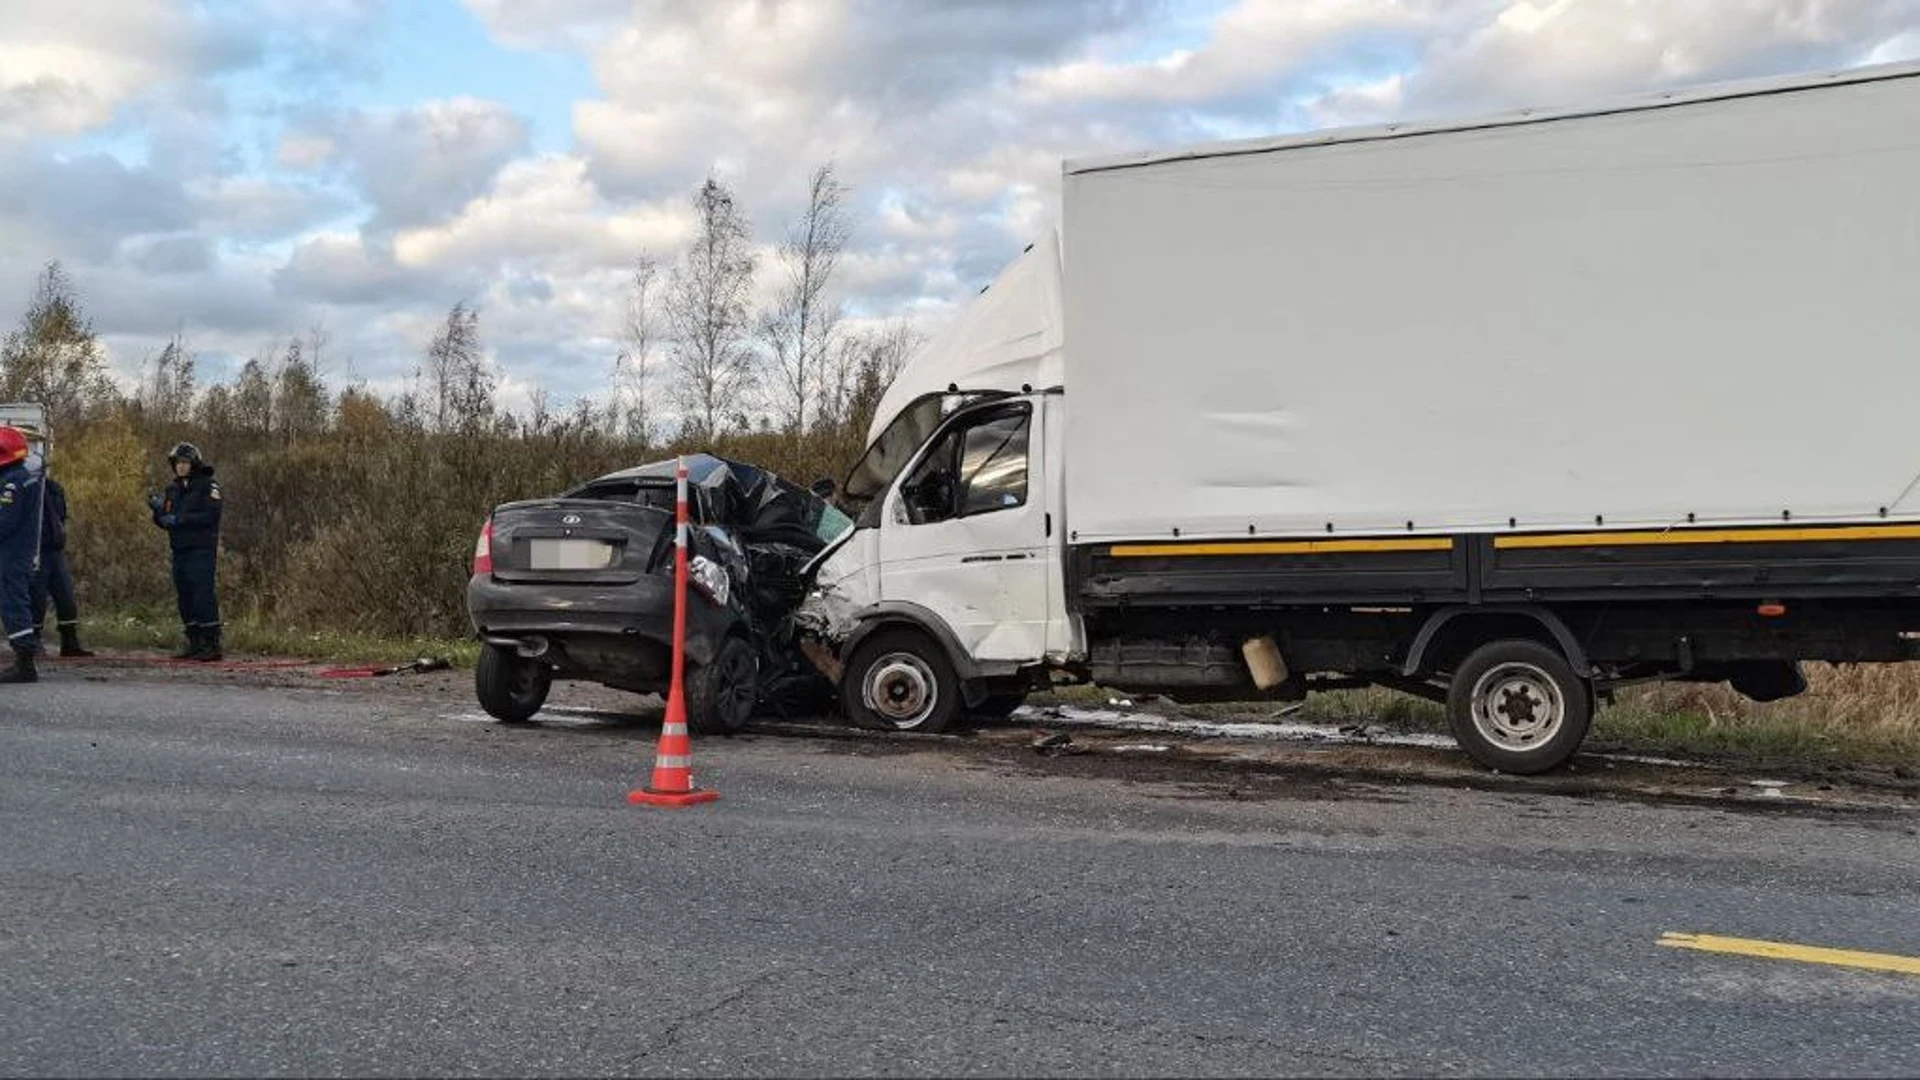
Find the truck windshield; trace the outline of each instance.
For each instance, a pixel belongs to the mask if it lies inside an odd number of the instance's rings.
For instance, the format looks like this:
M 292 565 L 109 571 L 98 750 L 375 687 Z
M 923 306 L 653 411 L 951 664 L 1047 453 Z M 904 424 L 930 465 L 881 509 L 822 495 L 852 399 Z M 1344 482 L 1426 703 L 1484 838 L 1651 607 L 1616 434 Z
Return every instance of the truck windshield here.
M 868 520 L 867 508 L 890 487 L 901 471 L 947 415 L 962 407 L 1009 394 L 1003 391 L 929 393 L 911 402 L 878 436 L 850 472 L 842 490 L 846 504 L 860 519 L 862 525 L 877 524 Z

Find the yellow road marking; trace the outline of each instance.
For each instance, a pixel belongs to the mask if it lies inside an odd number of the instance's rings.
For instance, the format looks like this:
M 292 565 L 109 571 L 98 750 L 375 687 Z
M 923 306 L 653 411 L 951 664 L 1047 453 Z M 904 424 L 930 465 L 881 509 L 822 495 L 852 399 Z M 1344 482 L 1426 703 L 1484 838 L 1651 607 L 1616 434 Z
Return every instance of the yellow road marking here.
M 1662 946 L 1866 969 L 1920 975 L 1920 958 L 1913 957 L 1709 935 L 1668 932 L 1657 943 Z
M 1531 549 L 1597 546 L 1624 546 L 1829 541 L 1856 541 L 1902 539 L 1920 539 L 1920 524 L 1819 528 L 1678 529 L 1659 531 L 1631 531 L 1507 536 L 1495 537 L 1496 549 Z
M 1450 538 L 1426 538 L 1420 539 L 1340 540 L 1244 542 L 1179 544 L 1175 543 L 1117 545 L 1111 549 L 1111 556 L 1123 558 L 1154 557 L 1366 553 L 1452 550 L 1453 542 Z

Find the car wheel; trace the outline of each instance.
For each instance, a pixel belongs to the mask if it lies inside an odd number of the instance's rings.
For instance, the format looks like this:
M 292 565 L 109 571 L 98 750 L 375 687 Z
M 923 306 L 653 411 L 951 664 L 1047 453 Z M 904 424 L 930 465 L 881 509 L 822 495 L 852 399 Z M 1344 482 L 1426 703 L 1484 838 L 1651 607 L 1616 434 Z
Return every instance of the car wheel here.
M 504 722 L 517 723 L 528 721 L 540 710 L 551 688 L 551 671 L 544 663 L 519 656 L 510 648 L 489 644 L 483 646 L 475 671 L 476 696 L 480 705 L 487 713 Z
M 758 662 L 751 646 L 739 638 L 729 636 L 720 643 L 711 661 L 690 671 L 686 679 L 688 722 L 691 732 L 712 735 L 731 735 L 743 730 L 754 714 L 759 692 Z
M 1492 642 L 1473 651 L 1452 675 L 1447 712 L 1454 736 L 1464 751 L 1483 765 L 1507 773 L 1531 775 L 1557 768 L 1571 758 L 1585 737 L 1595 708 L 1590 682 L 1578 676 L 1560 653 L 1536 641 L 1516 639 Z
M 935 733 L 947 730 L 961 713 L 963 704 L 958 680 L 944 650 L 926 635 L 913 630 L 894 629 L 878 631 L 859 645 L 846 666 L 842 684 L 843 705 L 849 719 L 858 726 L 882 730 Z

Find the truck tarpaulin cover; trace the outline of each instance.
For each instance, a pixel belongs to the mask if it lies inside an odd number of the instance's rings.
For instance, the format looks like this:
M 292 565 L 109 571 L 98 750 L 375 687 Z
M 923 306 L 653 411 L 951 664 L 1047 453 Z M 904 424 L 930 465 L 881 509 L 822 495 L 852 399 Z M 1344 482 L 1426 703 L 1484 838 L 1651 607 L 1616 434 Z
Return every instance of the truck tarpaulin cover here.
M 1065 183 L 1068 517 L 1080 543 L 1130 538 L 1381 532 L 1578 528 L 1766 521 L 1920 516 L 1920 512 L 1920 70 L 1910 66 L 1632 103 L 1637 106 L 1424 129 L 1405 127 L 1068 164 Z

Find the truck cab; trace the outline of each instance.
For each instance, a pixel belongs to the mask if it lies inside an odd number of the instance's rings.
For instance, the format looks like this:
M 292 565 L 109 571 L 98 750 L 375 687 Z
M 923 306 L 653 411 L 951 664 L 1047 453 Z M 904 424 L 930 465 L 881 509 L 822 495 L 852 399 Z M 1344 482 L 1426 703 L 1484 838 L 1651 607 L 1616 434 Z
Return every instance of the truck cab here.
M 1009 713 L 1048 667 L 1064 664 L 1077 653 L 1080 634 L 1066 606 L 1060 439 L 1064 399 L 1060 392 L 955 392 L 924 394 L 904 407 L 853 471 L 844 494 L 858 513 L 856 529 L 822 557 L 814 572 L 815 591 L 801 614 L 819 635 L 835 644 L 843 699 L 852 718 L 872 727 L 940 731 L 965 711 Z

